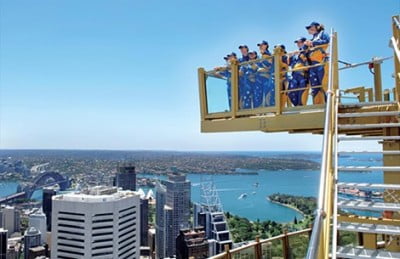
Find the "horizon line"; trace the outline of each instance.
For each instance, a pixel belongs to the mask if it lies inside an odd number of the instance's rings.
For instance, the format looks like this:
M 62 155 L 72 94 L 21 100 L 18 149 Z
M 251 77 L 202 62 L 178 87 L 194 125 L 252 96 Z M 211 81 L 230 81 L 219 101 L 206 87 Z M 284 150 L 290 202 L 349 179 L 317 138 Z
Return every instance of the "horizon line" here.
M 124 151 L 131 152 L 135 151 L 146 152 L 322 152 L 319 150 L 185 150 L 163 149 L 114 149 L 80 148 L 73 149 L 69 148 L 0 148 L 0 151 Z

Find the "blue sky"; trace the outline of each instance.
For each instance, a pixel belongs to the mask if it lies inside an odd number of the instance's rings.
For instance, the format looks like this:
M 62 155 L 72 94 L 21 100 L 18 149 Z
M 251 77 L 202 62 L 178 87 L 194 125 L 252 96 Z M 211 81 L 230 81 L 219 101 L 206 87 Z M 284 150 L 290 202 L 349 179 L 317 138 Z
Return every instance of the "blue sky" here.
M 307 34 L 303 26 L 314 20 L 322 22 L 328 28 L 333 27 L 339 32 L 339 59 L 351 62 L 367 61 L 373 56 L 391 56 L 393 51 L 387 46 L 391 35 L 391 16 L 400 12 L 400 0 L 320 1 L 315 4 L 297 1 L 146 1 L 64 0 L 60 1 L 0 0 L 0 148 L 133 149 L 204 150 L 321 150 L 321 137 L 308 135 L 268 134 L 257 132 L 235 133 L 201 134 L 198 102 L 197 67 L 211 68 L 223 63 L 221 57 L 241 44 L 246 44 L 255 48 L 256 43 L 265 39 L 272 45 L 283 43 L 290 49 L 294 49 L 293 39 Z M 343 72 L 340 79 L 342 88 L 372 84 L 371 74 L 364 68 Z M 391 59 L 383 65 L 384 87 L 389 88 L 393 86 L 391 75 L 393 67 Z

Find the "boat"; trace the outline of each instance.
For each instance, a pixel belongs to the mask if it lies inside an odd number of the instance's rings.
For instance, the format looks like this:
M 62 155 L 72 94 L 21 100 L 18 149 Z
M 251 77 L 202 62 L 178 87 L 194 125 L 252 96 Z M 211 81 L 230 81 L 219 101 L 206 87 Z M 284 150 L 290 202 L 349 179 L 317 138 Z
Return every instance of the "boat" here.
M 247 193 L 243 193 L 237 198 L 239 199 L 243 199 L 247 198 L 248 194 Z

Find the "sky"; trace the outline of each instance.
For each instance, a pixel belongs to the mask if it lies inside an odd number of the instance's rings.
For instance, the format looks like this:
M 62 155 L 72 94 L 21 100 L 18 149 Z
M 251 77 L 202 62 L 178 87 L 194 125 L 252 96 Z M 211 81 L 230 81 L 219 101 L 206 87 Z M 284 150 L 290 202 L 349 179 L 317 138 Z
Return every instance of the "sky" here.
M 58 0 L 0 0 L 0 149 L 110 149 L 135 150 L 142 149 L 165 150 L 308 150 L 321 151 L 321 137 L 308 134 L 267 133 L 255 132 L 227 133 L 201 133 L 197 75 L 197 67 L 209 69 L 224 63 L 222 57 L 228 52 L 237 51 L 240 44 L 247 44 L 252 50 L 260 40 L 268 40 L 272 46 L 281 43 L 285 44 L 289 50 L 295 50 L 293 40 L 300 36 L 307 36 L 304 27 L 312 21 L 319 21 L 328 28 L 334 27 L 338 33 L 339 59 L 353 63 L 370 60 L 374 56 L 384 57 L 393 55 L 388 45 L 391 34 L 391 16 L 400 13 L 400 0 L 359 0 L 319 1 L 315 3 L 300 1 L 196 1 Z M 340 87 L 344 89 L 361 85 L 373 86 L 372 76 L 366 67 L 340 73 Z M 383 88 L 393 88 L 393 59 L 383 63 Z

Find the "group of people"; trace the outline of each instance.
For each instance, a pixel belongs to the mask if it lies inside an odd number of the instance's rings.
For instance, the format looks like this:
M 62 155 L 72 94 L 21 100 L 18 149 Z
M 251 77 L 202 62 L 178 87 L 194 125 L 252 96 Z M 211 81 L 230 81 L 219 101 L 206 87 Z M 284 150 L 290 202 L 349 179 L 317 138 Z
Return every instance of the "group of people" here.
M 293 42 L 298 46 L 298 51 L 288 54 L 284 45 L 277 45 L 283 52 L 281 66 L 281 78 L 284 101 L 289 99 L 293 106 L 306 105 L 310 88 L 314 104 L 320 104 L 324 103 L 326 98 L 324 86 L 326 86 L 327 76 L 325 72 L 327 65 L 322 63 L 328 59 L 326 51 L 327 47 L 330 40 L 329 36 L 324 30 L 324 26 L 317 22 L 313 22 L 305 28 L 312 37 L 309 41 L 304 37 L 300 37 Z M 259 54 L 255 51 L 250 51 L 247 45 L 238 46 L 242 56 L 239 59 L 234 51 L 223 58 L 227 61 L 227 67 L 219 67 L 215 68 L 215 75 L 226 79 L 229 104 L 231 107 L 231 71 L 228 69 L 231 64 L 235 62 L 239 63 L 239 108 L 244 109 L 255 108 L 271 106 L 275 106 L 275 89 L 274 60 L 269 50 L 269 44 L 266 40 L 257 44 L 259 50 Z M 289 66 L 291 69 L 287 73 Z

